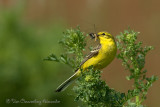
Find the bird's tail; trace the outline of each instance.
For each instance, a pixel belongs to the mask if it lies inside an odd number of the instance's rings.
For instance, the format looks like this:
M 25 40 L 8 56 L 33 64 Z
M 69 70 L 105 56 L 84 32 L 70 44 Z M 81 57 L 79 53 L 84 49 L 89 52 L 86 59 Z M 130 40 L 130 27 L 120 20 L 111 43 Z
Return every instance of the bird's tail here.
M 80 72 L 80 70 L 77 70 L 72 76 L 65 81 L 57 88 L 55 92 L 60 92 L 65 90 L 73 81 L 77 79 Z

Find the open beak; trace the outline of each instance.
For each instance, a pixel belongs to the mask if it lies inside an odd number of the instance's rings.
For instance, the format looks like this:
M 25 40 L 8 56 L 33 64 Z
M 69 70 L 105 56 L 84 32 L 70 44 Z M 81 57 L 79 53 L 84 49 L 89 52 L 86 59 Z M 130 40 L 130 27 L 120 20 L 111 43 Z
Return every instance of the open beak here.
M 98 35 L 95 33 L 91 33 L 89 34 L 92 39 L 96 39 L 94 40 L 96 41 L 99 35 Z

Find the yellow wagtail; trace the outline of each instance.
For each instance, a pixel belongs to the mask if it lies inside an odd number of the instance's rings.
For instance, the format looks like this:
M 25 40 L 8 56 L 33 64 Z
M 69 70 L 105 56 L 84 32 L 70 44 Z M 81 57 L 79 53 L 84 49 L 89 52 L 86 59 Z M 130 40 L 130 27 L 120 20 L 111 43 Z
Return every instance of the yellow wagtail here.
M 116 54 L 117 50 L 116 44 L 113 36 L 107 32 L 99 32 L 98 34 L 90 33 L 90 36 L 96 39 L 99 38 L 100 42 L 100 44 L 92 51 L 90 53 L 81 63 L 79 67 L 81 67 L 78 69 L 77 69 L 75 73 L 69 78 L 59 86 L 56 90 L 56 92 L 60 92 L 64 90 L 68 86 L 75 80 L 80 76 L 81 70 L 79 69 L 82 68 L 84 72 L 89 66 L 93 66 L 95 70 L 96 69 L 101 69 L 105 67 L 109 64 L 111 63 L 111 62 L 114 58 Z

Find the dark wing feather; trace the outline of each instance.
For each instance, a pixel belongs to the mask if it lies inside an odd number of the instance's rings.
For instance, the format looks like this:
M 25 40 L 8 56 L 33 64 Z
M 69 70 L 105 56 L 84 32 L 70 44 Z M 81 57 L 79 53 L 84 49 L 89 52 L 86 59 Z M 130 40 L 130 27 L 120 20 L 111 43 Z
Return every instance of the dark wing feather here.
M 100 43 L 99 45 L 92 50 L 85 58 L 82 62 L 81 61 L 80 67 L 89 59 L 97 55 L 101 47 Z

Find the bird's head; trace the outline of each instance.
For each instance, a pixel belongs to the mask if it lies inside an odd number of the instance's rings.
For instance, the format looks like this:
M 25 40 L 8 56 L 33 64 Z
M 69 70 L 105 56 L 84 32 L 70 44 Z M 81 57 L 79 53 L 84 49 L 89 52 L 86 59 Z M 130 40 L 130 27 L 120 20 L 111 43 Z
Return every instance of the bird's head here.
M 94 33 L 92 33 L 88 34 L 92 37 L 90 38 L 94 38 L 96 42 L 97 38 L 99 38 L 101 40 L 113 39 L 113 37 L 110 33 L 106 32 L 100 32 L 96 34 Z

